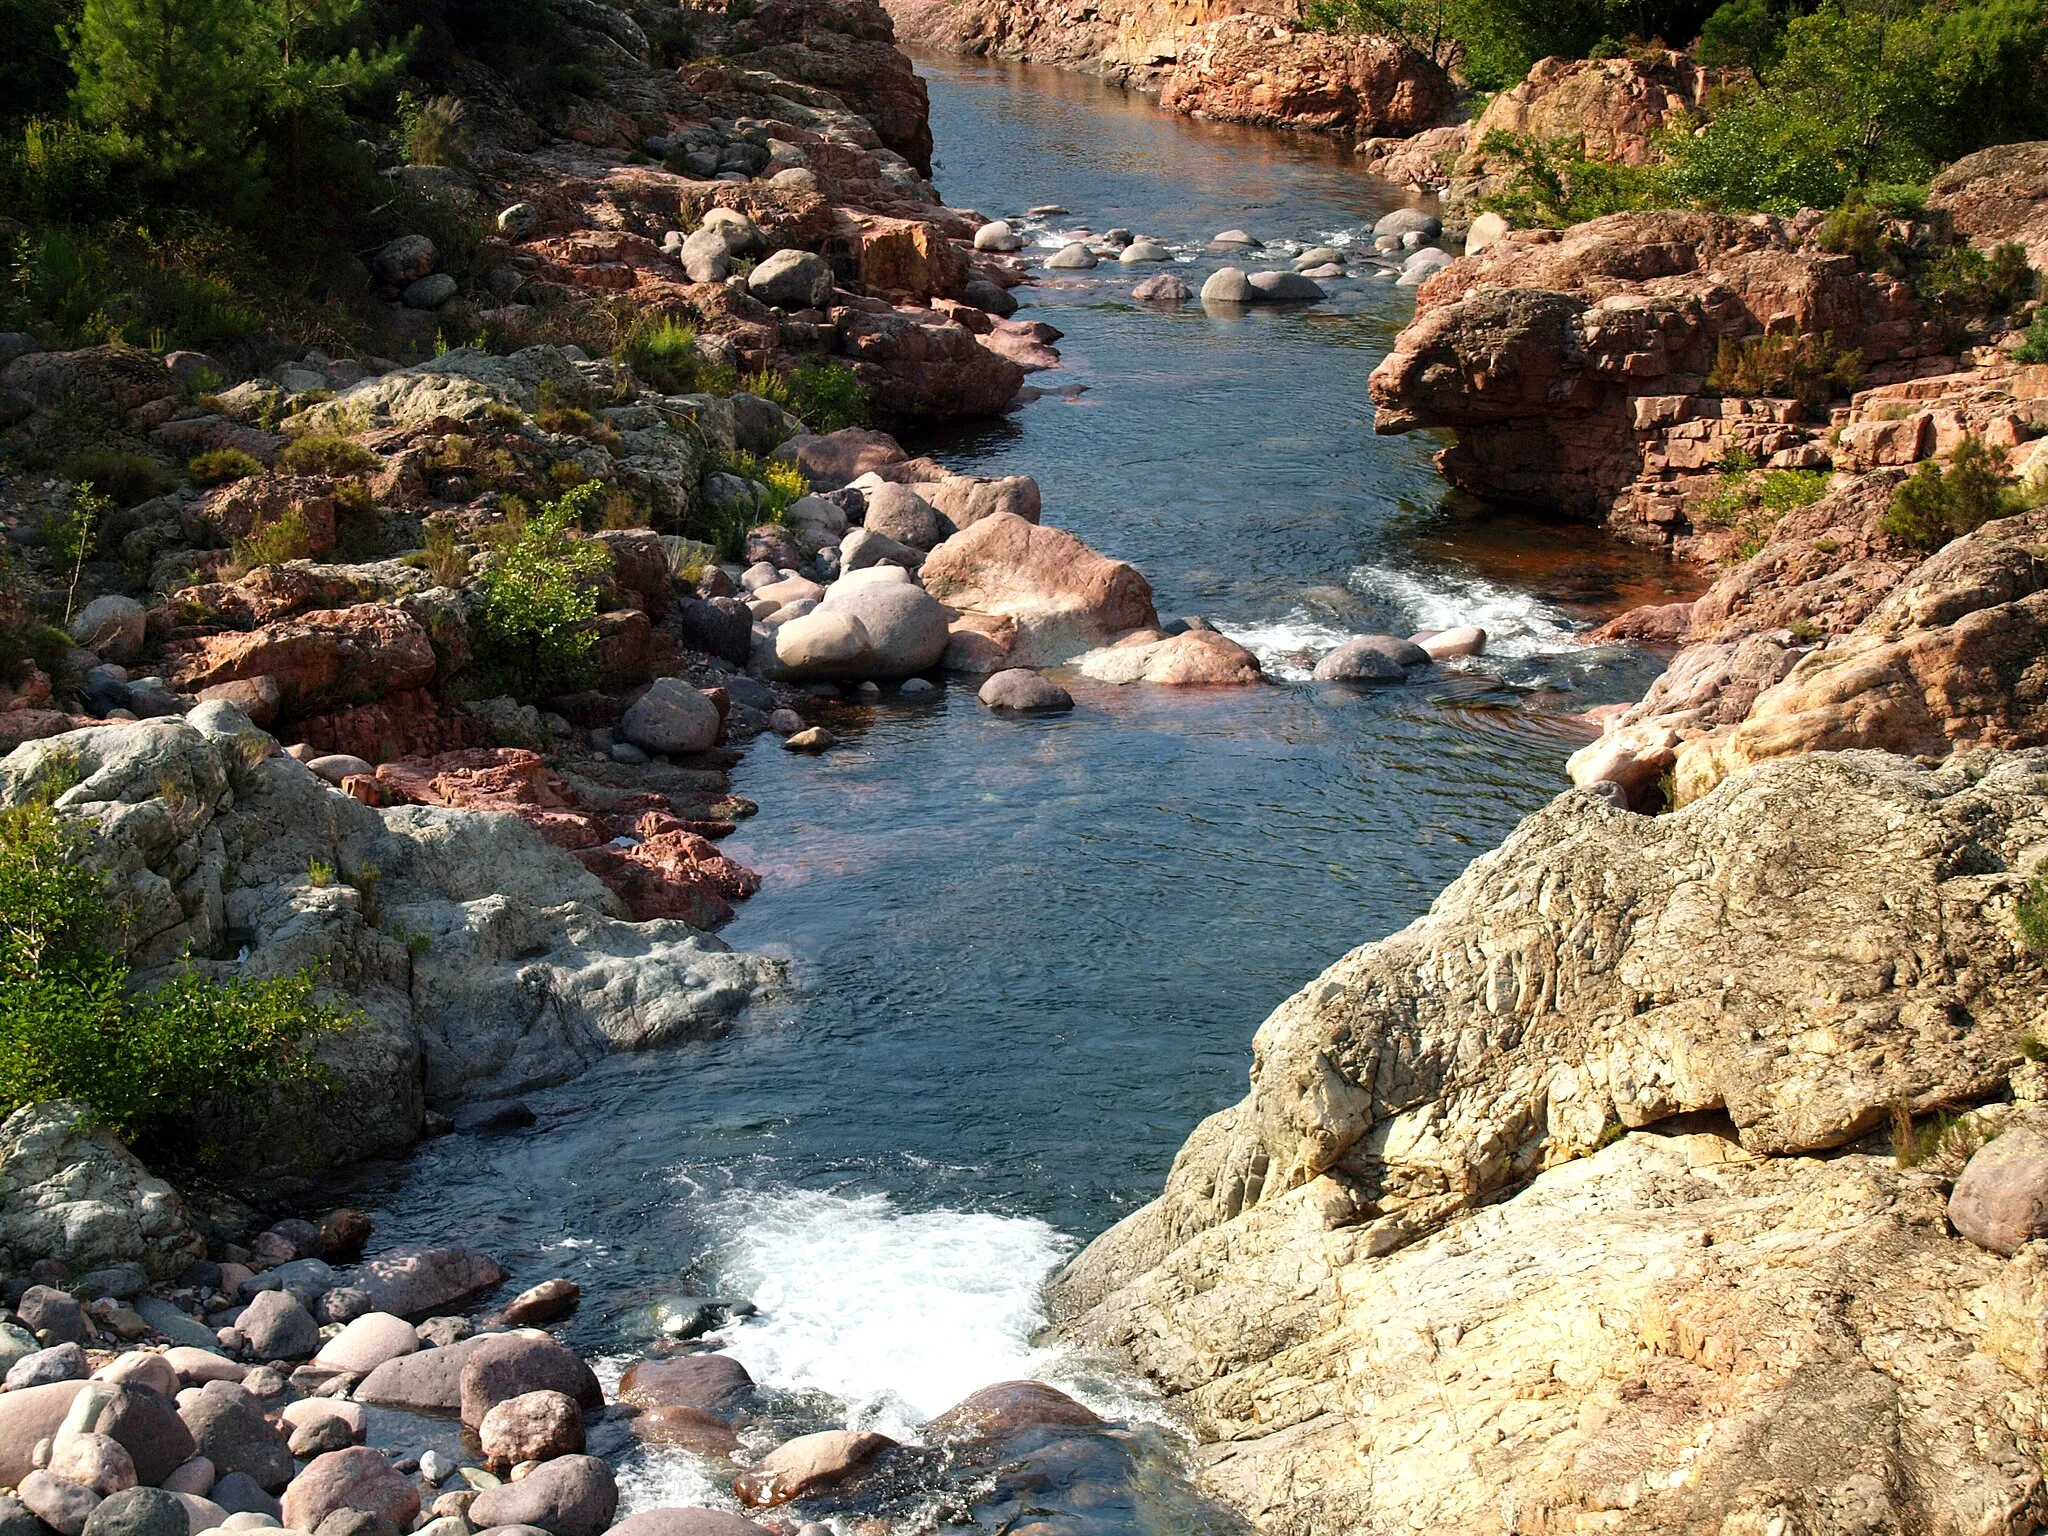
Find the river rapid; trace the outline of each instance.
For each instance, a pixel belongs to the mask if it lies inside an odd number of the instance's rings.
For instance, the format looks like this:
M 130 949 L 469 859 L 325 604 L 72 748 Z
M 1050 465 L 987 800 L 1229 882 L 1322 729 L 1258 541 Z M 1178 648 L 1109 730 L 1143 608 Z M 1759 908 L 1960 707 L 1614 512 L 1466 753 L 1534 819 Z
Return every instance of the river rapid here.
M 679 1293 L 745 1297 L 760 1312 L 716 1336 L 771 1392 L 760 1439 L 841 1423 L 913 1438 L 921 1421 L 990 1381 L 1039 1375 L 1136 1428 L 1119 1440 L 1133 1474 L 1061 1531 L 1235 1531 L 1175 1476 L 1179 1444 L 1140 1384 L 1034 1346 L 1042 1281 L 1080 1245 L 1157 1192 L 1175 1150 L 1199 1119 L 1242 1096 L 1257 1022 L 1335 957 L 1411 921 L 1470 860 L 1560 790 L 1579 710 L 1639 695 L 1660 664 L 1631 648 L 1587 648 L 1576 635 L 1616 609 L 1693 590 L 1661 560 L 1584 530 L 1481 511 L 1446 498 L 1425 437 L 1374 438 L 1365 379 L 1413 308 L 1412 292 L 1366 278 L 1337 284 L 1328 303 L 1227 315 L 1134 306 L 1130 287 L 1159 268 L 1109 266 L 1018 290 L 1023 312 L 1064 330 L 1062 368 L 1031 379 L 1048 394 L 1008 417 L 911 442 L 966 473 L 1036 475 L 1047 519 L 1146 573 L 1163 615 L 1201 614 L 1260 653 L 1277 686 L 1225 690 L 1115 689 L 1068 677 L 1078 709 L 1054 720 L 999 720 L 956 678 L 935 694 L 827 712 L 846 745 L 817 760 L 756 746 L 732 777 L 763 809 L 725 847 L 766 879 L 723 937 L 790 958 L 793 987 L 720 1041 L 614 1060 L 575 1083 L 528 1098 L 539 1122 L 509 1136 L 440 1138 L 369 1187 L 382 1241 L 464 1241 L 492 1253 L 520 1287 L 565 1274 L 585 1293 L 563 1336 L 584 1353 L 628 1360 L 655 1336 L 660 1299 Z M 1028 67 L 926 57 L 941 195 L 993 217 L 1064 205 L 1023 227 L 1047 249 L 1076 228 L 1126 227 L 1173 245 L 1190 288 L 1220 262 L 1202 249 L 1216 231 L 1240 226 L 1273 245 L 1368 244 L 1374 219 L 1413 195 L 1359 177 L 1333 143 L 1172 117 L 1092 79 Z M 1306 683 L 1313 657 L 1348 634 L 1467 623 L 1491 632 L 1488 655 L 1376 691 Z M 728 1467 L 614 1438 L 627 1504 L 727 1503 Z M 920 1463 L 857 1505 L 909 1530 L 966 1509 L 956 1475 Z

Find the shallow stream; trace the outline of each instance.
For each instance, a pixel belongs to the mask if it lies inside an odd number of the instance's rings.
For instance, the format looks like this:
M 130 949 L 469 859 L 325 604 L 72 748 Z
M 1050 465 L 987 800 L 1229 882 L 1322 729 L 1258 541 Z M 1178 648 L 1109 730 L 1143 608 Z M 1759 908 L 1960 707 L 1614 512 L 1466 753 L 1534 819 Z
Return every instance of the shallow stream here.
M 1412 292 L 1369 278 L 1337 284 L 1328 303 L 1231 315 L 1134 306 L 1129 289 L 1158 268 L 1110 266 L 1021 290 L 1025 311 L 1062 329 L 1063 367 L 1032 379 L 1050 394 L 1004 419 L 911 444 L 968 473 L 1036 475 L 1047 518 L 1147 574 L 1164 615 L 1201 614 L 1257 650 L 1281 685 L 1203 693 L 1069 683 L 1080 705 L 1070 717 L 1017 722 L 981 710 L 970 682 L 829 716 L 848 744 L 817 760 L 756 746 L 733 779 L 763 810 L 725 845 L 766 880 L 723 937 L 791 958 L 796 990 L 721 1041 L 614 1061 L 574 1084 L 530 1098 L 540 1123 L 512 1136 L 436 1140 L 376 1189 L 380 1241 L 461 1241 L 485 1248 L 524 1286 L 559 1273 L 579 1280 L 586 1298 L 564 1337 L 588 1353 L 628 1357 L 652 1337 L 651 1305 L 673 1292 L 744 1296 L 761 1311 L 718 1337 L 773 1393 L 775 1428 L 876 1427 L 902 1437 L 977 1386 L 1041 1375 L 1127 1422 L 1160 1418 L 1140 1387 L 1033 1348 L 1042 1280 L 1078 1246 L 1157 1192 L 1175 1150 L 1198 1119 L 1241 1096 L 1258 1021 L 1340 953 L 1410 922 L 1463 866 L 1561 788 L 1578 710 L 1640 694 L 1659 662 L 1574 638 L 1599 617 L 1681 585 L 1659 560 L 1586 531 L 1449 504 L 1422 438 L 1374 438 L 1365 379 L 1413 308 Z M 1192 288 L 1220 261 L 1199 252 L 1216 231 L 1241 226 L 1272 245 L 1369 244 L 1372 222 L 1409 195 L 1359 177 L 1332 143 L 1164 116 L 1149 100 L 1053 70 L 927 57 L 941 194 L 992 217 L 1053 203 L 1070 211 L 1026 223 L 1035 240 L 1120 225 L 1168 242 Z M 1347 634 L 1479 623 L 1494 637 L 1487 656 L 1372 692 L 1302 682 L 1315 654 Z M 1173 1438 L 1141 1428 L 1119 1443 L 1135 1469 L 1120 1493 L 1045 1531 L 1235 1530 L 1172 1477 Z M 732 1470 L 675 1450 L 625 1454 L 627 1506 L 721 1502 Z M 916 1462 L 856 1503 L 907 1530 L 964 1506 L 956 1475 Z

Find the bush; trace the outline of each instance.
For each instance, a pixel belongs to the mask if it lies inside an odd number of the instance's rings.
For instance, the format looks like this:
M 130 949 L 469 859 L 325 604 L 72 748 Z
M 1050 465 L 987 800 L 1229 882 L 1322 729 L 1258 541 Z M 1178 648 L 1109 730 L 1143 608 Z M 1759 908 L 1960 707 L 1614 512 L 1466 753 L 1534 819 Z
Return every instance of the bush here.
M 208 450 L 195 456 L 188 462 L 187 471 L 193 483 L 203 486 L 213 486 L 262 474 L 264 466 L 257 459 L 243 451 L 232 448 Z
M 1518 227 L 1563 227 L 1611 213 L 1665 205 L 1670 199 L 1661 167 L 1632 167 L 1585 155 L 1582 139 L 1540 140 L 1533 136 L 1494 128 L 1482 140 L 1479 147 L 1505 181 L 1503 188 L 1480 199 L 1481 209 L 1498 213 Z
M 442 96 L 422 101 L 408 93 L 401 93 L 399 100 L 399 142 L 406 164 L 458 168 L 466 165 L 470 142 L 463 103 L 457 98 Z
M 155 461 L 141 455 L 111 450 L 93 450 L 69 457 L 60 466 L 60 474 L 75 482 L 88 483 L 120 507 L 129 507 L 171 490 L 178 483 L 173 473 Z
M 1733 553 L 1734 560 L 1746 560 L 1761 550 L 1778 522 L 1789 512 L 1812 503 L 1826 493 L 1830 476 L 1824 471 L 1773 470 L 1759 473 L 1751 466 L 1724 472 L 1722 487 L 1690 508 L 1694 521 L 1737 530 L 1738 537 Z
M 1705 383 L 1710 392 L 1724 396 L 1786 398 L 1796 400 L 1805 411 L 1813 412 L 1837 395 L 1851 393 L 1861 379 L 1861 352 L 1834 348 L 1831 333 L 1820 336 L 1767 333 L 1737 341 L 1724 339 L 1718 344 L 1716 362 Z
M 872 416 L 868 392 L 850 368 L 830 363 L 804 363 L 786 375 L 787 399 L 782 402 L 803 420 L 812 433 L 824 434 L 852 427 L 863 427 L 871 424 Z
M 682 394 L 697 391 L 706 370 L 706 362 L 695 346 L 698 334 L 695 327 L 667 315 L 641 318 L 629 328 L 617 350 L 617 356 L 631 367 L 635 375 L 663 394 Z
M 169 1122 L 222 1098 L 258 1094 L 276 1085 L 318 1080 L 308 1047 L 321 1034 L 347 1022 L 349 1013 L 315 1003 L 310 972 L 264 981 L 215 982 L 190 972 L 139 998 L 127 991 L 128 969 L 118 952 L 103 875 L 89 863 L 90 844 L 84 831 L 39 802 L 0 811 L 0 1115 L 27 1103 L 65 1097 L 88 1102 L 105 1122 L 130 1140 L 163 1131 Z
M 1450 64 L 1459 46 L 1453 34 L 1453 6 L 1450 0 L 1308 0 L 1302 15 L 1302 25 L 1308 30 L 1336 34 L 1374 34 L 1390 36 L 1442 67 Z
M 2006 453 L 1987 446 L 1980 437 L 1966 435 L 1955 449 L 1945 471 L 1937 461 L 1927 460 L 1898 490 L 1878 526 L 1882 532 L 1930 552 L 1990 521 L 2024 509 L 2027 498 L 2005 475 Z
M 382 459 L 345 436 L 328 433 L 314 433 L 295 438 L 278 454 L 274 467 L 281 474 L 336 477 L 375 473 L 383 468 Z
M 2015 361 L 2025 364 L 2035 364 L 2048 363 L 2048 304 L 2036 310 L 2025 333 L 2023 342 L 2011 355 Z
M 259 567 L 308 558 L 312 553 L 309 529 L 298 511 L 290 511 L 267 523 L 258 524 L 249 535 L 232 543 L 229 560 L 220 568 L 222 577 L 232 581 Z
M 1913 286 L 1933 315 L 1953 323 L 2008 315 L 2033 297 L 2036 279 L 2023 247 L 2014 242 L 2002 242 L 1988 256 L 1968 245 L 1956 245 L 1941 253 L 1914 275 Z
M 2037 957 L 2048 957 L 2048 885 L 2038 878 L 2030 880 L 2016 903 L 2016 919 L 2023 943 L 2028 952 Z M 2030 1059 L 2043 1059 L 2040 1055 Z
M 542 698 L 586 686 L 590 679 L 597 582 L 611 563 L 607 546 L 574 536 L 586 515 L 603 503 L 603 483 L 591 482 L 571 489 L 527 519 L 514 523 L 497 543 L 479 585 L 484 599 L 479 617 L 482 659 L 510 691 L 522 699 Z

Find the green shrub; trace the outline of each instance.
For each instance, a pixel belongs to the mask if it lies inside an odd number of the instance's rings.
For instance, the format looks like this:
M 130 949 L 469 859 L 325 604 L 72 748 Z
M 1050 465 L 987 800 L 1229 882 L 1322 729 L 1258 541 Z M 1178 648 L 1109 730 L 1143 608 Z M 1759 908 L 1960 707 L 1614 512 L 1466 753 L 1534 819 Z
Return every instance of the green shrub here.
M 787 399 L 781 402 L 799 416 L 813 433 L 822 435 L 847 428 L 869 426 L 873 420 L 868 392 L 850 368 L 830 363 L 806 363 L 794 368 L 786 377 Z
M 247 536 L 232 543 L 229 560 L 220 568 L 223 579 L 234 580 L 259 567 L 309 558 L 312 552 L 309 529 L 300 513 L 293 509 L 268 522 L 256 525 Z
M 231 448 L 208 450 L 196 455 L 188 462 L 187 473 L 196 485 L 211 486 L 251 477 L 263 473 L 263 465 L 252 456 L 240 450 Z
M 2027 497 L 2005 476 L 2006 456 L 2004 449 L 1988 447 L 1979 436 L 1966 435 L 1952 453 L 1946 471 L 1936 460 L 1926 460 L 1898 490 L 1878 526 L 1882 532 L 1924 550 L 1934 550 L 1992 520 L 2024 509 Z
M 312 433 L 292 439 L 278 455 L 274 467 L 281 474 L 338 477 L 375 473 L 383 469 L 382 461 L 374 453 L 342 435 L 331 433 Z
M 618 350 L 619 357 L 631 367 L 635 375 L 663 394 L 681 394 L 696 391 L 706 363 L 695 347 L 697 328 L 667 315 L 642 318 L 629 328 Z
M 146 1137 L 206 1104 L 318 1079 L 308 1048 L 319 1035 L 348 1021 L 350 1014 L 315 1002 L 310 972 L 264 981 L 215 982 L 190 971 L 148 994 L 131 995 L 102 874 L 89 863 L 90 843 L 84 830 L 36 802 L 0 811 L 0 1115 L 29 1102 L 61 1098 L 84 1100 L 110 1126 L 128 1138 Z
M 2048 304 L 2036 309 L 2025 333 L 2022 343 L 2011 355 L 2015 361 L 2028 365 L 2048 363 Z
M 516 696 L 529 699 L 575 690 L 591 680 L 597 582 L 611 562 L 606 545 L 574 536 L 585 516 L 603 502 L 603 483 L 592 481 L 572 489 L 513 526 L 507 536 L 497 541 L 479 585 L 484 599 L 480 614 L 481 659 Z
M 1302 12 L 1302 24 L 1307 30 L 1340 35 L 1383 35 L 1392 37 L 1441 66 L 1449 63 L 1458 46 L 1453 33 L 1454 7 L 1450 0 L 1308 0 Z
M 1732 555 L 1737 561 L 1749 558 L 1762 549 L 1776 525 L 1787 513 L 1812 503 L 1826 493 L 1829 475 L 1821 471 L 1775 470 L 1758 473 L 1751 457 L 1745 466 L 1724 472 L 1722 486 L 1711 495 L 1692 504 L 1690 512 L 1695 522 L 1735 529 L 1739 535 Z
M 398 97 L 399 141 L 404 160 L 412 165 L 460 168 L 466 163 L 470 142 L 463 103 L 455 97 L 441 96 L 422 101 L 407 92 Z
M 70 480 L 89 483 L 117 506 L 125 508 L 165 493 L 177 484 L 175 475 L 157 462 L 142 455 L 111 450 L 93 450 L 68 457 L 60 466 L 60 473 Z
M 1547 140 L 1494 128 L 1482 138 L 1479 148 L 1494 174 L 1504 177 L 1501 187 L 1478 201 L 1483 210 L 1499 213 L 1517 227 L 1563 227 L 1611 213 L 1664 205 L 1670 201 L 1661 167 L 1633 167 L 1585 155 L 1582 139 Z
M 1952 323 L 2008 315 L 2033 297 L 2037 279 L 2023 247 L 2015 242 L 2002 242 L 1987 255 L 1967 245 L 1952 245 L 1913 275 L 1913 287 L 1932 314 Z
M 1708 391 L 1724 396 L 1790 398 L 1810 413 L 1837 395 L 1851 393 L 1862 377 L 1861 352 L 1834 348 L 1832 335 L 1767 333 L 1737 341 L 1724 338 L 1718 345 L 1716 361 L 1706 381 Z
M 694 13 L 678 6 L 665 12 L 649 33 L 649 62 L 655 69 L 673 69 L 691 58 L 694 48 L 696 25 Z
M 2038 877 L 2029 881 L 2016 906 L 2016 919 L 2022 940 L 2028 952 L 2037 957 L 2048 957 L 2048 884 Z

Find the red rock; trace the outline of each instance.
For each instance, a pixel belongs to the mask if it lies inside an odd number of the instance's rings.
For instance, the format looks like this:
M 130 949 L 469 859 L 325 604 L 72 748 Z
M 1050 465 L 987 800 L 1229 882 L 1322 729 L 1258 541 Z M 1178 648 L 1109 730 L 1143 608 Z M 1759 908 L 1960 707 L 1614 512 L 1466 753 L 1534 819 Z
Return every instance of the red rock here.
M 986 347 L 967 328 L 936 312 L 920 310 L 876 314 L 850 309 L 832 313 L 846 358 L 880 412 L 923 417 L 977 416 L 998 413 L 1014 399 L 1023 382 L 1024 370 Z
M 598 614 L 594 625 L 596 636 L 591 652 L 597 673 L 598 687 L 610 691 L 622 690 L 648 681 L 653 650 L 653 631 L 648 615 L 636 609 L 625 609 Z
M 734 1478 L 735 1495 L 750 1507 L 770 1507 L 832 1487 L 857 1474 L 881 1452 L 899 1443 L 880 1433 L 834 1430 L 799 1436 L 770 1451 L 757 1466 Z
M 846 254 L 866 292 L 924 302 L 935 298 L 959 296 L 970 276 L 968 255 L 931 224 L 840 209 L 839 224 L 827 246 L 828 254 Z
M 299 722 L 296 730 L 302 741 L 324 753 L 345 753 L 375 764 L 405 757 L 427 756 L 492 745 L 491 731 L 484 722 L 443 702 L 428 690 L 395 691 L 376 703 L 341 712 L 309 717 Z
M 491 1406 L 478 1425 L 478 1439 L 490 1467 L 501 1472 L 523 1462 L 537 1462 L 584 1451 L 585 1437 L 582 1410 L 574 1398 L 558 1390 L 543 1389 L 510 1397 Z
M 799 435 L 780 445 L 771 457 L 797 465 L 816 491 L 840 490 L 862 475 L 905 462 L 908 456 L 898 442 L 887 433 L 871 429 L 849 428 L 823 435 Z
M 383 1518 L 400 1531 L 408 1530 L 421 1509 L 418 1491 L 411 1479 L 393 1469 L 382 1453 L 369 1447 L 356 1446 L 315 1456 L 284 1491 L 282 1517 L 289 1529 L 310 1532 L 329 1514 L 337 1510 L 360 1510 Z
M 1425 57 L 1385 36 L 1300 32 L 1264 16 L 1227 16 L 1204 28 L 1197 41 L 1183 50 L 1159 101 L 1164 109 L 1221 120 L 1349 133 L 1356 136 L 1411 134 L 1434 124 L 1456 94 L 1447 73 Z
M 248 634 L 221 634 L 201 641 L 175 664 L 171 675 L 177 686 L 188 692 L 225 682 L 269 676 L 278 680 L 282 714 L 289 719 L 373 701 L 390 692 L 427 686 L 436 676 L 436 660 L 425 629 L 402 610 L 379 604 L 360 604 L 343 610 L 316 610 Z
M 1193 630 L 1178 635 L 1146 638 L 1090 652 L 1078 661 L 1082 674 L 1101 681 L 1119 683 L 1143 682 L 1168 686 L 1224 686 L 1256 684 L 1265 680 L 1258 658 L 1240 644 L 1217 632 Z
M 1048 1428 L 1093 1431 L 1106 1427 L 1095 1413 L 1058 1389 L 1037 1381 L 1000 1382 L 978 1390 L 926 1424 L 923 1436 L 930 1442 L 949 1440 L 1001 1440 L 1032 1429 Z
M 253 531 L 296 514 L 305 526 L 311 552 L 318 556 L 334 549 L 336 537 L 336 512 L 329 480 L 308 477 L 251 476 L 211 490 L 192 515 L 221 546 L 248 537 Z
M 738 1436 L 726 1422 L 706 1410 L 682 1404 L 669 1404 L 646 1408 L 628 1423 L 636 1438 L 663 1444 L 675 1445 L 707 1456 L 730 1456 L 739 1446 Z
M 0 757 L 26 742 L 44 739 L 74 730 L 92 727 L 103 723 L 88 716 L 73 716 L 57 710 L 23 708 L 0 711 Z
M 1018 631 L 1002 660 L 1012 666 L 1051 666 L 1129 631 L 1157 624 L 1150 586 L 1131 565 L 1098 554 L 1069 532 L 1029 523 L 1012 514 L 997 513 L 965 528 L 933 549 L 920 574 L 927 592 L 951 607 L 1014 620 Z
M 1965 156 L 1937 175 L 1929 186 L 1928 207 L 1948 213 L 1955 231 L 1983 251 L 2008 239 L 2023 244 L 2035 269 L 2048 268 L 2048 142 L 2002 144 Z
M 743 1365 L 732 1356 L 712 1353 L 643 1359 L 627 1369 L 620 1379 L 618 1395 L 621 1400 L 642 1407 L 685 1406 L 720 1415 L 733 1413 L 746 1403 L 753 1391 L 753 1380 Z
M 586 1409 L 603 1407 L 602 1389 L 590 1367 L 573 1351 L 536 1330 L 491 1335 L 465 1359 L 460 1376 L 462 1423 L 472 1428 L 481 1424 L 490 1410 L 507 1400 L 542 1391 L 564 1394 Z

